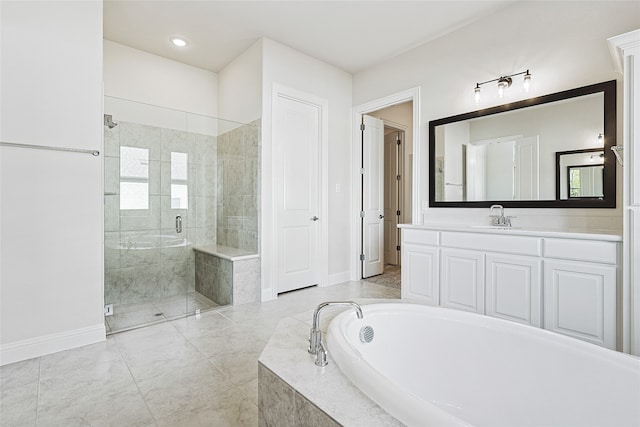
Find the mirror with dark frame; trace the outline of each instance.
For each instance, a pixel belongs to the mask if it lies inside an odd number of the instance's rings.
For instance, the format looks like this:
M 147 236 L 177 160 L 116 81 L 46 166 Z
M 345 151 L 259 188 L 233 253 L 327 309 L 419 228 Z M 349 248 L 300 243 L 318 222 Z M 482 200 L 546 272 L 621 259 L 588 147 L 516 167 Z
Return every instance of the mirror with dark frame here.
M 556 152 L 556 200 L 561 200 L 580 199 L 584 200 L 593 199 L 602 199 L 604 196 L 604 182 L 603 175 L 604 167 L 603 163 L 604 159 L 604 153 L 603 149 L 597 148 L 589 149 Z
M 495 203 L 514 208 L 614 208 L 616 200 L 616 159 L 611 147 L 616 145 L 616 82 L 615 80 L 440 119 L 429 122 L 429 206 L 434 207 L 488 207 Z

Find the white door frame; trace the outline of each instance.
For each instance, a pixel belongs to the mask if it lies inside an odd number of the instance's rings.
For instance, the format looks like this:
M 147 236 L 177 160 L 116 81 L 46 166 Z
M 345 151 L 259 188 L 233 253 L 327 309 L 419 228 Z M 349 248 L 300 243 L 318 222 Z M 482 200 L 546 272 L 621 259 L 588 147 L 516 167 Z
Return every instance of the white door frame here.
M 278 117 L 275 113 L 278 97 L 284 97 L 315 106 L 320 110 L 320 129 L 321 135 L 320 139 L 319 180 L 321 190 L 319 195 L 320 213 L 320 220 L 318 221 L 320 241 L 319 246 L 320 255 L 318 260 L 319 278 L 319 287 L 327 286 L 328 280 L 328 186 L 328 100 L 278 83 L 273 83 L 271 105 L 271 114 L 269 130 L 273 132 L 274 125 L 273 121 Z M 276 183 L 270 180 L 268 194 L 262 193 L 261 204 L 270 218 L 265 218 L 265 224 L 270 224 L 271 230 L 275 230 L 277 223 L 277 207 L 272 198 Z M 263 292 L 263 301 L 277 298 L 276 268 L 263 269 L 263 275 L 268 274 L 268 278 L 263 276 L 262 280 Z M 261 247 L 270 252 L 271 260 L 277 261 L 273 254 L 277 254 L 276 240 L 271 232 L 271 238 L 264 241 Z M 263 151 L 268 150 L 273 151 L 275 143 L 272 139 L 272 134 L 269 139 L 263 138 L 263 143 L 269 143 L 270 147 L 263 147 Z M 270 165 L 269 170 L 273 170 L 274 162 L 273 156 L 269 156 Z M 265 298 L 264 291 L 270 289 L 270 298 Z M 265 288 L 265 278 L 269 282 Z M 262 250 L 261 258 L 266 252 Z M 264 265 L 265 258 L 260 263 Z M 263 164 L 267 160 L 263 158 Z
M 362 276 L 362 264 L 359 259 L 362 239 L 362 233 L 360 225 L 361 218 L 359 214 L 362 190 L 362 186 L 360 178 L 360 164 L 362 155 L 361 146 L 361 134 L 360 127 L 362 115 L 412 100 L 413 114 L 413 156 L 412 199 L 412 223 L 419 223 L 420 215 L 420 208 L 419 203 L 421 191 L 420 150 L 420 87 L 415 87 L 410 89 L 400 92 L 359 105 L 352 108 L 352 119 L 351 123 L 352 133 L 351 143 L 352 161 L 352 187 L 351 226 L 352 232 L 350 248 L 350 274 L 351 280 L 360 280 Z

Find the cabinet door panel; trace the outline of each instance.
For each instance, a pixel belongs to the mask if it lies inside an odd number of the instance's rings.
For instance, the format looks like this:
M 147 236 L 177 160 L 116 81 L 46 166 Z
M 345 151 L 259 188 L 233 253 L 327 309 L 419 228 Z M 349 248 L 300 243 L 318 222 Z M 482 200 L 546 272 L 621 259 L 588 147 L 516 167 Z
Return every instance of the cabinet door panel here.
M 544 328 L 550 330 L 574 337 L 613 349 L 616 349 L 616 267 L 597 265 L 588 263 L 553 261 L 545 261 L 544 266 L 545 271 L 544 290 L 545 315 Z
M 541 274 L 541 263 L 539 259 L 505 255 L 486 254 L 486 314 L 492 316 L 540 327 L 541 323 L 541 301 L 542 297 Z
M 441 296 L 441 306 L 475 312 L 484 314 L 484 256 L 482 252 L 446 249 L 441 249 L 441 281 L 440 286 Z
M 402 247 L 402 251 L 401 288 L 402 298 L 415 299 L 428 304 L 435 305 L 439 305 L 438 270 L 438 247 L 410 244 L 405 243 Z

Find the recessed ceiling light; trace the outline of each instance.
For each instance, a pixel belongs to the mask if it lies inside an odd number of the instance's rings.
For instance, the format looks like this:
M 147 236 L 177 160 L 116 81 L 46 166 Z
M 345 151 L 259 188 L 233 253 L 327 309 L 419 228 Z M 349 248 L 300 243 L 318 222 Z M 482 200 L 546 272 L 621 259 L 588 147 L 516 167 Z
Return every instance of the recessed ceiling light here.
M 187 41 L 182 38 L 178 37 L 173 37 L 169 40 L 171 40 L 172 44 L 178 47 L 184 47 L 188 45 Z

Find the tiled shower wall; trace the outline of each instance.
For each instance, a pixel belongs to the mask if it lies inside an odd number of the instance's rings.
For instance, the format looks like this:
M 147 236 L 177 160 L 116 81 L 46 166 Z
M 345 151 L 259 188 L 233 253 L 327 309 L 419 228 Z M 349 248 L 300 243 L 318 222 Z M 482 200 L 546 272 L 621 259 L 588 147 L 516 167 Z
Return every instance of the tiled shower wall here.
M 195 287 L 195 256 L 192 249 L 194 245 L 210 245 L 216 243 L 216 211 L 217 167 L 216 137 L 132 123 L 120 122 L 117 127 L 105 131 L 105 303 L 121 304 L 138 303 L 153 298 L 185 295 Z M 148 172 L 149 204 L 148 209 L 120 210 L 120 146 L 149 149 Z M 188 209 L 171 209 L 171 152 L 187 153 Z M 183 233 L 176 233 L 175 223 L 177 214 L 183 218 Z
M 259 119 L 253 122 L 218 136 L 217 162 L 218 166 L 217 215 L 217 244 L 257 253 L 259 245 L 258 230 L 258 208 L 260 201 L 260 147 L 261 143 L 260 126 L 261 121 Z

